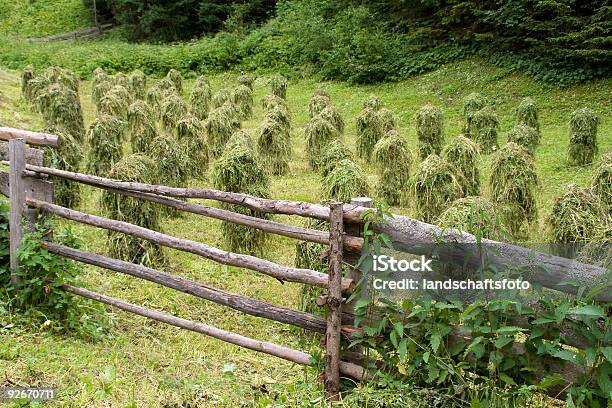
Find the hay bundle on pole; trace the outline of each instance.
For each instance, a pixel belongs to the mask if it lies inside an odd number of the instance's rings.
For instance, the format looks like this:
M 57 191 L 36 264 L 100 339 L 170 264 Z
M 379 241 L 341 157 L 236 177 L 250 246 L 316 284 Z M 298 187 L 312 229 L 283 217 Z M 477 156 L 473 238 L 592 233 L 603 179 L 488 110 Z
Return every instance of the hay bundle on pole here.
M 326 253 L 326 247 L 321 244 L 304 241 L 296 243 L 296 251 L 294 265 L 297 268 L 309 269 L 325 273 L 328 271 L 328 257 Z M 322 308 L 316 304 L 317 298 L 325 292 L 322 288 L 306 284 L 302 285 L 298 309 L 310 313 L 319 312 Z M 329 223 L 325 221 L 312 219 L 307 220 L 306 228 L 327 231 L 329 230 Z
M 147 201 L 130 197 L 105 190 L 102 196 L 101 204 L 106 215 L 110 218 L 134 224 L 145 228 L 160 231 L 159 206 Z M 164 259 L 162 250 L 160 246 L 132 236 L 115 232 L 109 230 L 108 239 L 110 256 L 134 263 L 151 266 L 163 264 Z M 113 166 L 108 176 L 115 179 L 152 184 L 157 184 L 155 160 L 143 154 L 131 154 L 123 158 Z
M 56 148 L 46 148 L 44 158 L 46 166 L 68 171 L 75 172 L 79 172 L 79 164 L 83 156 L 83 150 L 80 143 L 68 133 L 60 129 L 49 128 L 46 132 L 60 136 L 61 142 Z M 70 181 L 64 178 L 55 177 L 51 177 L 51 180 L 54 184 L 54 195 L 55 203 L 61 206 L 72 208 L 78 207 L 80 201 L 81 183 Z
M 174 83 L 167 78 L 163 78 L 148 89 L 146 93 L 146 100 L 153 110 L 159 115 L 161 110 L 161 103 L 168 95 L 173 94 L 180 96 L 179 93 L 175 87 Z
M 335 167 L 340 162 L 345 159 L 353 160 L 353 155 L 349 148 L 339 139 L 335 139 L 330 142 L 323 150 L 320 161 L 320 171 L 322 177 L 326 177 Z
M 53 83 L 40 91 L 37 96 L 35 102 L 39 112 L 41 113 L 48 126 L 61 129 L 71 134 L 80 144 L 83 140 L 85 131 L 83 116 L 80 102 L 77 93 L 63 85 L 59 83 Z
M 286 78 L 283 76 L 278 74 L 271 77 L 269 81 L 269 84 L 271 88 L 271 93 L 281 98 L 286 100 L 286 95 L 288 83 Z
M 32 101 L 32 91 L 31 87 L 30 82 L 35 76 L 34 68 L 31 64 L 26 66 L 23 71 L 21 77 L 21 89 L 22 97 L 27 101 Z
M 127 78 L 128 89 L 133 99 L 143 100 L 145 99 L 147 78 L 145 74 L 140 70 L 133 70 Z
M 188 168 L 190 177 L 199 178 L 205 176 L 208 166 L 209 158 L 209 154 L 204 125 L 199 119 L 192 115 L 187 115 L 177 123 L 176 132 L 179 143 L 187 150 L 187 154 L 189 158 L 189 164 Z
M 317 116 L 309 121 L 305 129 L 306 149 L 306 153 L 310 167 L 314 170 L 319 169 L 322 154 L 327 145 L 332 141 L 336 139 L 341 139 L 341 135 L 331 123 L 319 116 Z
M 129 92 L 124 86 L 116 85 L 103 95 L 100 101 L 99 114 L 112 115 L 125 120 L 127 117 L 127 111 L 131 101 L 131 97 Z
M 378 110 L 377 112 L 384 134 L 396 129 L 397 125 L 396 118 L 393 112 L 383 107 Z
M 155 123 L 155 117 L 153 112 L 149 105 L 144 100 L 137 100 L 129 106 L 127 118 L 128 130 L 130 137 L 130 142 L 133 153 L 146 153 L 150 147 L 151 143 L 157 136 L 157 129 Z
M 508 142 L 513 142 L 524 147 L 532 154 L 534 153 L 536 147 L 539 143 L 539 137 L 538 133 L 536 129 L 526 125 L 522 124 L 518 124 L 512 129 L 508 133 Z
M 128 78 L 125 73 L 121 72 L 119 72 L 112 76 L 112 80 L 113 86 L 120 86 L 127 89 L 129 88 Z
M 417 215 L 424 221 L 430 223 L 436 220 L 439 215 L 449 207 L 451 203 L 462 196 L 462 192 L 461 185 L 456 176 L 454 167 L 434 153 L 420 163 L 410 182 L 410 189 L 416 204 Z
M 174 135 L 169 133 L 165 133 L 160 135 L 153 140 L 149 149 L 149 156 L 156 159 L 157 165 L 157 177 L 160 182 L 165 185 L 175 187 L 185 187 L 189 174 L 189 159 L 185 150 Z
M 75 74 L 68 70 L 58 67 L 49 67 L 44 71 L 43 75 L 49 79 L 51 83 L 60 84 L 66 87 L 74 92 L 78 95 L 79 87 L 79 83 L 78 79 Z
M 253 86 L 255 79 L 253 76 L 246 74 L 241 74 L 237 79 L 238 84 L 246 86 L 252 90 L 253 90 Z
M 217 158 L 222 154 L 226 144 L 234 132 L 240 128 L 240 123 L 234 119 L 234 114 L 231 109 L 225 107 L 225 104 L 223 107 L 212 110 L 209 114 L 207 119 L 204 124 L 210 152 L 212 158 Z
M 182 94 L 183 90 L 182 83 L 182 76 L 178 70 L 174 69 L 170 69 L 167 74 L 166 77 L 174 86 L 174 87 L 179 95 Z
M 252 114 L 253 104 L 253 90 L 246 85 L 240 85 L 232 91 L 231 98 L 232 103 L 237 106 L 240 119 L 245 120 L 251 118 Z
M 399 205 L 405 203 L 409 187 L 410 174 L 413 158 L 406 141 L 398 132 L 393 130 L 389 132 L 381 139 L 375 145 L 372 156 L 374 162 L 377 166 L 377 171 L 379 175 L 379 179 L 377 187 L 377 195 L 382 198 L 390 205 Z
M 474 196 L 469 196 L 454 201 L 447 210 L 442 213 L 435 224 L 445 228 L 454 228 L 483 238 L 501 241 L 507 240 L 511 237 L 503 222 L 502 211 L 494 204 L 482 197 Z
M 514 237 L 519 237 L 524 234 L 526 226 L 537 219 L 537 212 L 535 190 L 538 184 L 538 177 L 536 172 L 534 159 L 524 147 L 511 142 L 503 146 L 493 157 L 491 164 L 491 170 L 489 185 L 492 201 L 498 205 L 507 209 L 507 214 L 505 222 Z
M 612 152 L 608 152 L 603 155 L 602 156 L 592 178 L 591 183 L 593 191 L 599 198 L 603 205 L 607 207 L 609 212 L 612 207 Z
M 277 122 L 281 125 L 289 132 L 291 129 L 291 117 L 289 111 L 282 105 L 277 105 L 268 110 L 265 114 L 266 118 L 273 120 Z
M 226 89 L 221 89 L 215 93 L 212 97 L 211 102 L 211 106 L 214 110 L 224 105 L 226 102 L 231 101 L 231 92 Z
M 289 169 L 289 164 L 292 155 L 291 144 L 291 140 L 289 128 L 282 122 L 278 120 L 272 115 L 266 115 L 260 127 L 257 142 L 258 150 L 262 160 L 270 173 L 274 175 L 284 175 L 288 173 Z M 276 108 L 273 110 L 280 110 L 280 108 Z
M 462 186 L 463 194 L 467 196 L 477 196 L 480 191 L 480 174 L 477 161 L 478 161 L 479 151 L 477 144 L 464 136 L 460 135 L 453 139 L 449 144 L 445 146 L 442 152 L 442 157 L 455 168 L 455 176 Z
M 498 142 L 498 138 L 499 118 L 490 107 L 486 107 L 476 112 L 472 117 L 471 126 L 471 132 L 470 134 L 475 141 L 479 143 L 480 150 L 484 155 L 495 151 L 499 147 Z
M 162 100 L 160 108 L 161 108 L 161 115 L 160 120 L 162 129 L 167 132 L 172 132 L 180 119 L 186 115 L 188 111 L 187 106 L 182 98 L 176 94 L 170 94 Z
M 472 123 L 473 115 L 477 112 L 482 109 L 486 106 L 486 102 L 484 98 L 481 94 L 475 92 L 468 95 L 464 100 L 464 105 L 463 110 L 465 121 L 465 126 L 464 131 L 467 135 L 474 136 L 474 132 L 472 127 Z
M 200 120 L 204 120 L 207 118 L 210 107 L 212 95 L 212 91 L 208 79 L 203 76 L 199 76 L 196 81 L 191 91 L 189 99 L 189 108 L 191 113 Z
M 363 105 L 363 109 L 372 109 L 376 111 L 380 110 L 384 105 L 381 99 L 374 95 L 370 95 L 364 102 Z
M 320 114 L 321 117 L 326 120 L 333 125 L 340 134 L 344 133 L 345 124 L 343 118 L 338 110 L 335 106 L 330 104 L 323 109 Z
M 101 107 L 100 104 L 102 99 L 104 95 L 110 91 L 113 87 L 111 78 L 102 71 L 98 71 L 98 74 L 94 73 L 94 78 L 92 82 L 92 100 L 99 112 Z
M 268 176 L 253 146 L 254 142 L 247 140 L 248 136 L 244 134 L 237 137 L 232 137 L 232 142 L 215 163 L 212 174 L 214 185 L 219 190 L 243 193 L 265 198 L 270 197 Z M 239 252 L 256 255 L 261 255 L 265 249 L 266 235 L 263 231 L 227 222 L 222 222 L 222 231 L 230 251 Z M 238 206 L 223 204 L 223 208 L 236 212 L 269 220 L 269 215 Z
M 416 124 L 417 136 L 419 144 L 419 155 L 423 160 L 432 154 L 440 155 L 441 150 L 444 142 L 443 123 L 443 114 L 441 110 L 431 104 L 427 104 L 416 113 Z
M 44 75 L 36 75 L 28 81 L 28 85 L 29 89 L 28 91 L 30 98 L 28 101 L 32 106 L 35 111 L 41 113 L 40 108 L 37 102 L 38 97 L 53 83 Z
M 517 120 L 518 124 L 521 124 L 532 128 L 536 130 L 538 137 L 537 141 L 539 145 L 540 135 L 540 129 L 538 115 L 538 110 L 534 100 L 528 97 L 522 100 L 518 107 L 517 112 Z
M 599 119 L 593 110 L 586 108 L 575 110 L 571 115 L 569 125 L 570 141 L 568 151 L 568 157 L 570 165 L 583 165 L 591 163 L 598 151 L 597 138 L 597 128 L 599 123 Z
M 262 98 L 262 106 L 265 111 L 272 109 L 277 106 L 281 107 L 288 111 L 288 106 L 286 100 L 283 99 L 275 95 L 271 94 Z
M 329 95 L 318 93 L 320 94 L 314 93 L 309 102 L 309 114 L 311 119 L 316 116 L 320 114 L 325 108 L 331 104 L 331 100 Z
M 357 155 L 361 158 L 369 162 L 371 157 L 372 151 L 375 145 L 384 135 L 384 130 L 377 111 L 370 108 L 365 108 L 360 114 L 357 119 Z
M 325 199 L 342 201 L 348 203 L 355 197 L 370 196 L 370 188 L 367 177 L 363 171 L 356 163 L 349 159 L 344 159 L 337 164 L 323 179 L 323 190 L 322 194 Z
M 114 164 L 120 160 L 123 154 L 123 139 L 127 123 L 116 117 L 103 114 L 97 117 L 90 126 L 87 137 L 89 148 L 87 160 L 87 173 L 99 176 L 106 177 Z

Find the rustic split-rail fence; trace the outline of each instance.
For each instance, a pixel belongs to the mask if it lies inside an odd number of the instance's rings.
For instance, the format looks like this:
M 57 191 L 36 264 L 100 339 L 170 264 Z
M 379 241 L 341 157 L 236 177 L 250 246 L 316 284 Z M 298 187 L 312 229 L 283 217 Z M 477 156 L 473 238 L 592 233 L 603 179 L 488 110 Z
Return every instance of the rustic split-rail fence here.
M 44 152 L 40 147 L 57 147 L 61 141 L 59 136 L 10 128 L 0 128 L 0 159 L 10 167 L 8 173 L 0 170 L 0 192 L 9 198 L 10 267 L 13 272 L 19 268 L 17 252 L 24 235 L 24 223 L 34 226 L 39 216 L 49 214 L 80 223 L 137 237 L 159 245 L 198 255 L 221 264 L 245 268 L 277 279 L 325 288 L 328 293 L 318 299 L 328 306 L 326 318 L 276 305 L 144 266 L 46 241 L 40 242 L 48 251 L 68 259 L 136 277 L 231 308 L 246 314 L 295 326 L 325 336 L 325 364 L 324 385 L 329 400 L 338 399 L 341 376 L 360 381 L 370 377 L 364 356 L 340 350 L 341 337 L 350 338 L 361 329 L 353 325 L 351 305 L 345 302 L 361 277 L 357 268 L 349 268 L 348 276 L 342 276 L 343 264 L 355 264 L 365 243 L 361 235 L 364 212 L 371 211 L 371 198 L 356 198 L 351 204 L 333 203 L 328 205 L 261 198 L 243 194 L 203 188 L 181 188 L 122 181 L 45 167 L 43 161 Z M 50 176 L 65 179 L 166 206 L 182 211 L 259 229 L 269 233 L 328 246 L 328 273 L 286 266 L 250 255 L 229 252 L 206 244 L 176 237 L 128 223 L 89 214 L 54 204 L 53 183 L 48 180 Z M 396 250 L 418 255 L 431 255 L 432 245 L 441 241 L 458 244 L 437 255 L 442 261 L 462 259 L 477 264 L 482 260 L 466 248 L 477 242 L 476 237 L 460 231 L 444 229 L 402 216 L 396 216 L 373 226 L 374 230 L 388 235 Z M 538 272 L 531 280 L 551 289 L 574 294 L 578 288 L 560 282 L 576 279 L 585 282 L 597 279 L 607 273 L 606 269 L 565 259 L 513 245 L 483 240 L 497 249 L 487 262 L 498 267 L 513 265 L 538 266 Z M 256 340 L 202 323 L 183 319 L 136 305 L 80 287 L 64 285 L 63 290 L 139 315 L 302 365 L 313 365 L 310 354 L 269 342 Z M 316 230 L 253 217 L 185 200 L 190 198 L 211 200 L 242 206 L 264 213 L 290 215 L 329 221 L 329 231 Z M 567 336 L 571 345 L 580 347 L 583 343 L 580 334 Z M 611 301 L 612 293 L 599 293 L 599 300 Z M 18 274 L 12 274 L 13 283 L 18 284 Z

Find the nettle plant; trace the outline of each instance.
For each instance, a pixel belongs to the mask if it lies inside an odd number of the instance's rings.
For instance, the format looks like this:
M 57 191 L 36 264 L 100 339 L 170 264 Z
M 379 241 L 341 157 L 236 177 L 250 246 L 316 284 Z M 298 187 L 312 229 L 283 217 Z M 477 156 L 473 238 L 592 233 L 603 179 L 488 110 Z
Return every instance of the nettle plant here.
M 371 227 L 375 224 L 384 223 L 391 216 L 384 208 L 366 212 L 364 220 L 365 249 L 358 266 L 364 273 L 354 297 L 360 296 L 355 307 L 355 324 L 363 329 L 347 347 L 364 346 L 375 364 L 370 367 L 379 385 L 386 387 L 410 382 L 417 386 L 432 387 L 447 393 L 452 406 L 494 406 L 498 403 L 525 404 L 539 391 L 558 396 L 565 395 L 568 406 L 605 407 L 612 394 L 612 329 L 611 324 L 612 304 L 594 303 L 593 298 L 611 285 L 610 275 L 588 288 L 579 288 L 576 298 L 562 297 L 536 287 L 537 296 L 528 301 L 517 296 L 468 304 L 457 301 L 437 301 L 425 295 L 398 301 L 383 293 L 369 291 L 367 285 L 372 256 L 380 254 L 384 247 L 393 249 L 389 237 L 383 233 L 375 233 Z M 561 377 L 562 370 L 569 367 L 577 374 L 569 382 Z M 567 342 L 570 337 L 581 340 Z M 580 343 L 580 347 L 566 345 Z

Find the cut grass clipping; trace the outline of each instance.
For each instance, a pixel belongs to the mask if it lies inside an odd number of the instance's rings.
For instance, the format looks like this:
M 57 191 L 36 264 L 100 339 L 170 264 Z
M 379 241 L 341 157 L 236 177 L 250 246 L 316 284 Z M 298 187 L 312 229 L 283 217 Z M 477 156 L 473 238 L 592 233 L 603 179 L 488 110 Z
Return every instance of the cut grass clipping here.
M 166 78 L 170 81 L 171 81 L 174 86 L 174 87 L 179 94 L 182 94 L 183 90 L 182 83 L 182 76 L 179 71 L 176 70 L 176 69 L 172 69 L 167 73 Z
M 236 107 L 238 108 L 239 118 L 243 120 L 251 119 L 253 108 L 253 92 L 251 88 L 246 85 L 240 85 L 232 91 L 231 100 Z
M 452 165 L 433 153 L 420 163 L 410 183 L 410 189 L 415 203 L 418 216 L 425 222 L 431 223 L 436 220 L 439 215 L 449 207 L 451 203 L 462 196 L 462 192 L 461 185 L 455 174 L 455 169 Z
M 474 140 L 479 143 L 481 153 L 488 154 L 498 149 L 498 137 L 499 119 L 491 107 L 486 107 L 474 113 L 471 123 L 472 131 L 471 135 Z
M 271 89 L 271 93 L 281 98 L 286 100 L 286 95 L 288 83 L 285 77 L 277 74 L 269 79 L 269 84 Z
M 423 160 L 432 154 L 439 155 L 441 151 L 444 141 L 443 118 L 443 114 L 440 109 L 430 104 L 427 104 L 416 113 L 416 128 L 419 145 L 419 155 Z
M 323 198 L 330 200 L 335 200 L 350 204 L 351 199 L 357 197 L 370 196 L 370 187 L 368 183 L 367 177 L 363 170 L 353 161 L 349 159 L 344 159 L 337 164 L 323 179 Z
M 122 151 L 123 139 L 127 124 L 118 118 L 104 114 L 97 117 L 90 126 L 87 137 L 89 148 L 87 160 L 87 172 L 94 175 L 106 177 L 114 164 L 118 162 L 122 156 Z
M 594 192 L 599 198 L 603 205 L 607 206 L 609 212 L 612 207 L 612 152 L 603 154 L 595 170 L 591 183 Z
M 321 156 L 320 165 L 320 172 L 322 177 L 326 177 L 334 168 L 340 162 L 345 159 L 353 160 L 353 155 L 349 148 L 339 139 L 335 139 L 330 142 L 325 148 Z
M 464 196 L 477 196 L 480 192 L 480 174 L 478 164 L 479 149 L 477 144 L 464 136 L 460 135 L 451 140 L 451 142 L 445 146 L 442 152 L 442 156 L 445 161 L 451 164 L 455 169 L 455 174 L 462 187 Z
M 409 186 L 410 174 L 413 158 L 406 141 L 398 132 L 393 130 L 387 133 L 386 136 L 379 140 L 376 144 L 373 151 L 373 160 L 377 166 L 379 177 L 377 188 L 377 195 L 386 201 L 390 205 L 399 205 L 405 203 Z
M 515 143 L 510 142 L 503 146 L 493 157 L 491 164 L 491 172 L 489 182 L 489 187 L 493 202 L 508 210 L 505 222 L 513 236 L 518 238 L 525 235 L 528 223 L 535 221 L 537 217 L 537 211 L 535 193 L 538 182 L 534 159 L 525 148 Z
M 80 102 L 77 93 L 69 88 L 59 83 L 53 83 L 38 92 L 35 103 L 43 117 L 48 127 L 56 128 L 69 133 L 80 143 L 83 141 L 85 132 L 83 116 Z
M 369 162 L 371 158 L 372 151 L 375 145 L 384 135 L 384 128 L 377 111 L 371 108 L 365 108 L 358 117 L 356 126 L 357 130 L 357 155 L 361 158 Z
M 331 104 L 331 100 L 328 94 L 316 93 L 311 97 L 309 104 L 309 114 L 311 119 L 316 116 L 320 114 L 325 108 Z
M 270 197 L 268 176 L 255 150 L 253 140 L 249 141 L 250 136 L 244 132 L 237 132 L 242 134 L 232 138 L 232 142 L 221 156 L 215 163 L 212 173 L 212 178 L 215 188 L 220 190 L 243 193 L 265 198 Z M 230 251 L 258 255 L 262 255 L 265 250 L 266 235 L 263 231 L 227 222 L 222 222 L 222 232 Z M 233 205 L 223 204 L 223 208 L 236 212 L 269 220 L 269 215 L 251 210 L 245 207 Z
M 182 98 L 176 94 L 170 94 L 161 101 L 161 114 L 160 121 L 162 129 L 167 132 L 173 132 L 174 129 L 179 120 L 185 116 L 188 111 L 187 106 Z
M 128 130 L 130 137 L 130 142 L 133 153 L 147 153 L 152 141 L 157 137 L 157 131 L 153 112 L 149 105 L 144 100 L 137 100 L 129 106 L 127 118 L 128 120 Z
M 534 100 L 528 97 L 522 100 L 518 107 L 517 112 L 517 120 L 518 124 L 524 125 L 535 129 L 538 135 L 538 143 L 540 136 L 540 130 L 538 114 L 538 110 Z
M 314 170 L 318 170 L 320 166 L 321 156 L 327 145 L 332 141 L 337 139 L 341 139 L 341 135 L 333 125 L 328 121 L 319 116 L 317 116 L 309 121 L 305 128 L 306 150 L 306 154 L 310 167 Z
M 536 147 L 539 143 L 539 135 L 536 129 L 530 127 L 523 124 L 518 124 L 512 129 L 508 133 L 508 142 L 513 142 L 520 145 L 524 147 L 532 154 L 534 153 Z
M 153 203 L 143 200 L 130 197 L 105 190 L 102 195 L 102 207 L 109 218 L 134 224 L 145 228 L 160 231 L 159 214 L 159 207 Z M 134 263 L 148 265 L 157 265 L 162 264 L 164 259 L 161 247 L 148 241 L 124 234 L 111 231 L 108 232 L 110 256 Z M 151 158 L 142 154 L 132 154 L 126 156 L 114 165 L 108 176 L 115 179 L 152 184 L 157 183 L 156 172 L 156 162 Z
M 220 108 L 215 109 L 210 112 L 205 124 L 205 129 L 209 147 L 209 151 L 212 158 L 218 157 L 222 154 L 226 144 L 234 132 L 240 128 L 240 122 L 235 119 L 234 111 L 226 105 L 225 105 Z
M 257 140 L 258 150 L 264 164 L 269 172 L 274 175 L 286 175 L 289 171 L 289 164 L 292 155 L 290 131 L 287 125 L 273 115 L 266 115 L 260 127 Z M 280 110 L 280 108 L 276 108 L 273 110 Z
M 176 132 L 179 143 L 187 152 L 189 160 L 188 172 L 190 177 L 199 178 L 204 177 L 207 171 L 209 159 L 209 154 L 204 125 L 199 119 L 192 115 L 187 115 L 177 123 Z
M 79 164 L 83 155 L 83 150 L 80 143 L 71 136 L 69 132 L 64 132 L 59 129 L 52 128 L 47 130 L 49 133 L 58 135 L 61 139 L 61 143 L 56 148 L 46 148 L 44 158 L 46 166 L 68 171 L 75 172 L 79 172 Z M 81 184 L 76 182 L 70 181 L 64 178 L 54 177 L 50 177 L 53 183 L 55 204 L 70 208 L 74 208 L 80 204 L 80 198 Z
M 570 140 L 568 150 L 568 160 L 571 165 L 585 165 L 593 162 L 594 156 L 598 153 L 597 136 L 597 128 L 599 123 L 599 119 L 593 110 L 586 108 L 575 110 L 571 115 L 569 125 Z
M 485 107 L 486 101 L 484 97 L 480 94 L 475 92 L 468 95 L 464 100 L 463 113 L 464 113 L 465 125 L 464 131 L 467 135 L 474 136 L 472 125 L 472 121 L 474 114 Z
M 189 109 L 191 113 L 201 120 L 205 120 L 207 118 L 211 104 L 212 92 L 210 84 L 207 78 L 203 76 L 199 76 L 192 88 L 189 99 Z
M 503 223 L 503 218 L 500 211 L 495 204 L 482 197 L 474 196 L 468 196 L 454 201 L 449 208 L 442 213 L 436 223 L 444 228 L 454 228 L 474 235 L 478 237 L 500 241 L 507 241 L 510 235 Z
M 100 101 L 99 112 L 101 114 L 111 115 L 123 119 L 127 119 L 127 111 L 131 101 L 131 97 L 129 91 L 124 87 L 120 85 L 116 85 L 103 95 Z
M 133 70 L 127 78 L 127 87 L 133 99 L 141 100 L 145 99 L 147 78 L 145 74 L 140 70 Z

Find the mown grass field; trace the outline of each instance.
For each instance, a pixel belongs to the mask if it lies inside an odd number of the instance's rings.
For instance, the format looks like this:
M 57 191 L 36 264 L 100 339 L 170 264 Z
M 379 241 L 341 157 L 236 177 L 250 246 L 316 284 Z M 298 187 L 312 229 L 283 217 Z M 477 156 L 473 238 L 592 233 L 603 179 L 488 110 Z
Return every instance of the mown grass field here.
M 0 316 L 0 385 L 56 386 L 60 390 L 56 406 L 80 407 L 319 406 L 323 394 L 314 371 L 291 365 L 281 360 L 241 349 L 221 342 L 109 309 L 117 325 L 109 328 L 109 339 L 101 342 L 90 342 L 74 337 L 8 325 L 10 316 Z M 366 97 L 374 93 L 397 115 L 400 133 L 408 139 L 416 158 L 416 134 L 413 117 L 418 109 L 430 101 L 444 110 L 446 139 L 459 135 L 463 126 L 462 99 L 471 92 L 480 92 L 488 98 L 501 118 L 500 145 L 505 142 L 505 133 L 515 125 L 514 111 L 523 97 L 532 96 L 540 110 L 542 142 L 535 155 L 540 182 L 538 194 L 539 221 L 531 230 L 531 240 L 542 239 L 545 229 L 544 220 L 553 199 L 569 183 L 588 185 L 594 166 L 570 167 L 564 162 L 568 140 L 567 123 L 571 111 L 587 106 L 596 111 L 602 121 L 599 130 L 600 153 L 612 150 L 612 80 L 603 80 L 585 85 L 561 89 L 540 84 L 523 75 L 511 74 L 475 59 L 446 66 L 434 72 L 397 83 L 359 87 L 338 83 L 319 83 L 313 80 L 290 81 L 288 99 L 293 121 L 293 158 L 290 175 L 271 179 L 272 198 L 319 202 L 321 185 L 319 175 L 309 169 L 304 153 L 303 129 L 308 119 L 308 100 L 317 87 L 327 90 L 346 121 L 345 141 L 355 151 L 355 120 Z M 216 306 L 173 291 L 95 268 L 84 268 L 83 286 L 129 301 L 186 318 L 200 321 L 252 337 L 308 350 L 298 331 Z M 167 250 L 174 273 L 228 290 L 294 308 L 299 303 L 300 287 L 293 284 L 280 285 L 277 281 L 248 271 L 220 266 L 191 255 Z M 0 125 L 36 130 L 43 127 L 42 121 L 20 98 L 19 72 L 0 70 Z M 164 221 L 163 228 L 166 233 L 223 247 L 218 222 L 193 215 L 186 215 L 182 218 Z M 272 236 L 267 258 L 285 264 L 293 264 L 294 241 Z M 87 250 L 102 253 L 105 249 L 104 233 L 95 229 L 72 225 Z M 264 77 L 255 82 L 255 110 L 253 118 L 242 125 L 254 135 L 263 116 L 259 100 L 268 92 Z M 81 82 L 80 92 L 87 125 L 95 118 L 90 82 Z M 83 193 L 87 199 L 80 209 L 97 214 L 98 191 L 88 187 Z M 210 77 L 214 90 L 235 85 L 234 73 Z M 488 196 L 489 157 L 481 157 L 484 196 Z M 374 167 L 366 166 L 372 187 L 376 181 Z M 211 186 L 209 180 L 191 180 L 193 186 Z M 397 208 L 398 213 L 414 215 L 412 208 Z M 277 217 L 285 221 L 304 223 L 301 219 Z M 187 80 L 187 91 L 193 81 Z

